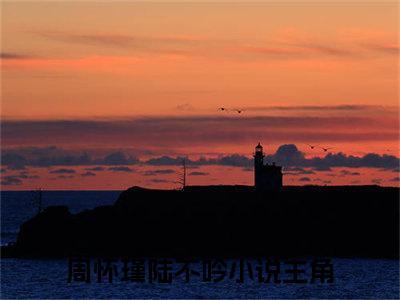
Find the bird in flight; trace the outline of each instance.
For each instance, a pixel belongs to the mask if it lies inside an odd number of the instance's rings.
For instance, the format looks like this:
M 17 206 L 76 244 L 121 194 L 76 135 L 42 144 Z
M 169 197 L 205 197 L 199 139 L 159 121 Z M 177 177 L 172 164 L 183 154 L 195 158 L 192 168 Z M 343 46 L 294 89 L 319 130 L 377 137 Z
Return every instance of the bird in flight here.
M 333 149 L 333 147 L 328 148 L 320 147 L 324 152 L 326 152 L 331 149 Z
M 244 111 L 240 109 L 235 109 L 236 112 L 240 114 L 241 113 Z
M 319 145 L 315 145 L 307 144 L 311 149 L 313 149 Z
M 223 111 L 227 111 L 228 110 L 224 107 L 221 107 L 217 110 Z

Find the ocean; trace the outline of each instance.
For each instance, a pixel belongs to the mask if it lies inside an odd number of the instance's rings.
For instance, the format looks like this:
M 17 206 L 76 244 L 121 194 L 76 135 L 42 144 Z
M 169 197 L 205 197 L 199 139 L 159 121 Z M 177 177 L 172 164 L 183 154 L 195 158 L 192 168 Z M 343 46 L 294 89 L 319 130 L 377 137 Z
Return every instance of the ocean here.
M 334 272 L 334 283 L 305 283 L 301 284 L 279 283 L 261 283 L 248 278 L 242 283 L 227 279 L 219 282 L 203 282 L 199 280 L 193 280 L 188 283 L 179 278 L 170 283 L 151 283 L 147 281 L 143 283 L 115 280 L 111 283 L 104 281 L 100 283 L 93 279 L 90 283 L 77 282 L 73 281 L 68 284 L 68 274 L 69 270 L 68 259 L 1 259 L 1 299 L 20 298 L 117 298 L 121 299 L 132 298 L 189 298 L 193 299 L 216 298 L 240 298 L 244 299 L 275 298 L 331 298 L 396 299 L 400 298 L 399 287 L 399 261 L 383 259 L 357 259 L 331 258 Z M 1 191 L 1 245 L 17 240 L 16 239 L 19 228 L 22 223 L 35 215 L 37 209 L 32 202 L 32 194 L 28 192 L 15 192 Z M 110 205 L 114 203 L 121 191 L 44 191 L 43 196 L 43 206 L 58 205 L 67 205 L 71 212 L 75 213 L 102 205 Z M 233 260 L 227 260 L 227 264 L 233 264 Z

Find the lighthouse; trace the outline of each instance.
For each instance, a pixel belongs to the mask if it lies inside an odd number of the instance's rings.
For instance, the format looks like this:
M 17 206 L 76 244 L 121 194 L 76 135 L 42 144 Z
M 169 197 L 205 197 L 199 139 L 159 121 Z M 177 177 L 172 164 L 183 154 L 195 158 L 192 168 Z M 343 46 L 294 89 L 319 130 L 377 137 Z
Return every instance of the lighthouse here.
M 255 147 L 254 160 L 254 183 L 256 191 L 279 191 L 282 187 L 282 180 L 283 176 L 282 171 L 282 167 L 274 164 L 276 163 L 268 164 L 264 164 L 264 157 L 265 157 L 261 143 L 257 143 L 259 144 Z

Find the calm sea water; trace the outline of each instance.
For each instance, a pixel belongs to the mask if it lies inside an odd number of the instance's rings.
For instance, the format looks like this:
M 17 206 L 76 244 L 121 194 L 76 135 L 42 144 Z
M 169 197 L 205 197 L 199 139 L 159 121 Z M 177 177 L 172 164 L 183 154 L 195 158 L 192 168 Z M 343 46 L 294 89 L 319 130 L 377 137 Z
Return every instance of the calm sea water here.
M 197 298 L 330 298 L 399 299 L 399 261 L 395 260 L 373 259 L 345 259 L 333 258 L 335 280 L 333 284 L 260 284 L 256 281 L 246 280 L 244 284 L 239 284 L 231 280 L 226 280 L 220 283 L 204 283 L 196 280 L 190 283 L 185 283 L 181 280 L 176 280 L 171 284 L 129 283 L 117 280 L 112 283 L 96 283 L 93 279 L 92 283 L 67 283 L 68 269 L 68 260 L 60 260 L 2 259 L 1 264 L 1 299 L 14 298 Z M 1 244 L 15 240 L 20 225 L 35 214 L 35 208 L 31 203 L 31 194 L 27 192 L 1 192 Z M 73 213 L 101 205 L 108 205 L 114 203 L 120 192 L 116 191 L 50 191 L 43 194 L 43 206 L 56 205 L 67 205 Z

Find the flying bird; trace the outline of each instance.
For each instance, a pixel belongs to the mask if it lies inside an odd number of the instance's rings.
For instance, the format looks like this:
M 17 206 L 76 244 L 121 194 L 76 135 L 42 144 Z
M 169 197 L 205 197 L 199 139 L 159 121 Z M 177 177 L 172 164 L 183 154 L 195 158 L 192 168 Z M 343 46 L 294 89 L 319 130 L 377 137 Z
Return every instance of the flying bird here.
M 311 149 L 313 149 L 319 145 L 315 145 L 307 144 Z
M 241 113 L 244 111 L 240 109 L 235 109 L 236 112 L 240 114 Z
M 331 149 L 333 149 L 333 147 L 329 148 L 319 147 L 325 152 L 326 152 Z
M 226 111 L 228 110 L 224 107 L 220 107 L 219 109 L 218 107 L 218 110 L 222 111 Z

